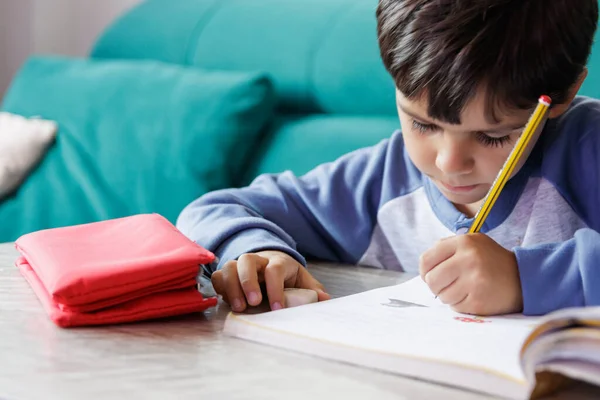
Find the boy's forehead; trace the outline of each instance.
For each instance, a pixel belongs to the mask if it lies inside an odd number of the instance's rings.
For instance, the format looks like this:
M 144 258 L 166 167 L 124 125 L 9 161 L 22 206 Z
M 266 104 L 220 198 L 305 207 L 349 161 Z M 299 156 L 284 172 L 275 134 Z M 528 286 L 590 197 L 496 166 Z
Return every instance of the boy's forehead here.
M 509 126 L 518 126 L 526 123 L 532 111 L 508 107 L 504 107 L 499 104 L 495 105 L 492 110 L 490 110 L 486 93 L 482 90 L 480 90 L 466 102 L 462 110 L 460 120 L 462 125 L 472 125 L 485 126 L 491 128 Z M 425 92 L 419 96 L 410 99 L 404 96 L 401 92 L 397 90 L 397 99 L 399 107 L 410 113 L 416 113 L 419 117 L 426 118 L 431 121 L 436 120 L 428 114 L 428 96 Z

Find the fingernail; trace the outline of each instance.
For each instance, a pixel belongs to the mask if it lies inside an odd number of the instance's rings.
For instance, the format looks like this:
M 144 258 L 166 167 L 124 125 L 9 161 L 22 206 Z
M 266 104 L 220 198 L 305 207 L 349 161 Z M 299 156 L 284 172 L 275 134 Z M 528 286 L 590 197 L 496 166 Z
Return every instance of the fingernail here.
M 273 303 L 271 307 L 273 311 L 279 310 L 283 308 L 281 304 L 278 302 L 274 302 L 276 303 Z
M 251 305 L 256 305 L 259 303 L 260 299 L 260 297 L 258 293 L 256 292 L 251 292 L 248 296 L 248 300 Z
M 232 307 L 234 311 L 241 311 L 243 307 L 241 300 L 236 298 L 237 299 L 234 299 L 232 303 Z

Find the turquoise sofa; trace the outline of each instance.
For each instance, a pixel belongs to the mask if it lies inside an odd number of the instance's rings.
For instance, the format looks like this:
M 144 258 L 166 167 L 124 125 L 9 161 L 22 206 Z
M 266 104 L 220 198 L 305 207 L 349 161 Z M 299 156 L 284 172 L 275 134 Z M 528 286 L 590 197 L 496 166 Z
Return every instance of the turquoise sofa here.
M 98 39 L 87 59 L 34 57 L 23 66 L 5 97 L 2 110 L 32 116 L 36 114 L 59 122 L 57 141 L 46 157 L 14 194 L 0 201 L 0 241 L 10 241 L 33 230 L 94 221 L 145 212 L 159 212 L 173 221 L 183 206 L 206 191 L 247 184 L 258 174 L 291 170 L 299 174 L 360 147 L 371 145 L 389 136 L 399 125 L 396 114 L 393 83 L 380 62 L 376 38 L 375 0 L 146 0 L 113 23 Z M 579 93 L 600 98 L 600 49 L 596 49 L 589 64 L 590 75 Z

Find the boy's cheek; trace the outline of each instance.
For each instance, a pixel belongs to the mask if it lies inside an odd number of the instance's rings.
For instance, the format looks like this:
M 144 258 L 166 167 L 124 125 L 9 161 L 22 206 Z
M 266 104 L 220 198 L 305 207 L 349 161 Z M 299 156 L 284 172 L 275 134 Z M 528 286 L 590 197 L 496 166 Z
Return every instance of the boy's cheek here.
M 423 173 L 427 175 L 435 175 L 432 170 L 435 168 L 435 163 L 436 153 L 433 145 L 430 139 L 409 131 L 408 133 L 403 133 L 404 143 L 409 157 L 413 164 Z

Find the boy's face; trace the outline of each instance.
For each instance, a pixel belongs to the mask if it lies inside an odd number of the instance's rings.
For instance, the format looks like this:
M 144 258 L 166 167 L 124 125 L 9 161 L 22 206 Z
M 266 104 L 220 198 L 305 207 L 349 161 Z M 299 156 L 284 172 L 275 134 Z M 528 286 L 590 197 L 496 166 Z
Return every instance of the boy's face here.
M 508 115 L 499 115 L 500 122 L 496 123 L 488 120 L 485 113 L 485 98 L 483 93 L 478 93 L 465 107 L 461 116 L 461 124 L 455 125 L 435 120 L 428 115 L 426 95 L 422 100 L 410 101 L 397 90 L 397 105 L 406 149 L 412 161 L 421 172 L 430 177 L 445 197 L 461 211 L 469 216 L 474 216 L 528 121 L 532 110 L 517 110 Z

